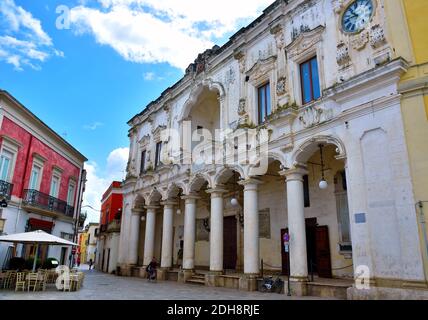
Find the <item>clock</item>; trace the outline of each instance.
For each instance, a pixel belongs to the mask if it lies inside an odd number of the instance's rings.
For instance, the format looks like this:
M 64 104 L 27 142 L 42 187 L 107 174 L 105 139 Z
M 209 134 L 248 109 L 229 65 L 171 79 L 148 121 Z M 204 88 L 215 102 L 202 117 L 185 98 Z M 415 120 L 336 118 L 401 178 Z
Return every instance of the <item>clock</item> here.
M 365 28 L 365 27 L 370 21 L 374 13 L 374 7 L 373 0 L 356 0 L 350 4 L 345 11 L 342 17 L 342 27 L 344 32 L 351 33 L 355 33 L 359 32 Z

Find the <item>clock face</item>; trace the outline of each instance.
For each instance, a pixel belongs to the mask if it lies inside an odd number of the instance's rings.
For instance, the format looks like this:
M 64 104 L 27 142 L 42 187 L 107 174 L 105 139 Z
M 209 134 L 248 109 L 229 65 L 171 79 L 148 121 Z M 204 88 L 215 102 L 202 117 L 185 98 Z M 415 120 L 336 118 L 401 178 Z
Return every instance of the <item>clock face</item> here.
M 355 33 L 360 31 L 364 29 L 364 28 L 369 22 L 373 14 L 374 10 L 374 6 L 372 0 L 356 0 L 347 8 L 343 15 L 342 21 L 343 31 L 350 33 Z

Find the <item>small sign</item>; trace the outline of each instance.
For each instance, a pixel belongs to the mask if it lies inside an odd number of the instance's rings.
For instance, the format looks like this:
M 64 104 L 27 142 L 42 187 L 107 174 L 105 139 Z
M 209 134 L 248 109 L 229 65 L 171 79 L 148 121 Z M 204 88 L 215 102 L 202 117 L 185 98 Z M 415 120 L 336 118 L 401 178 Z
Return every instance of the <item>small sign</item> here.
M 366 214 L 364 213 L 359 213 L 355 214 L 355 223 L 358 224 L 365 224 L 366 222 Z
M 287 244 L 289 243 L 285 244 L 284 249 L 285 247 L 285 253 L 289 253 L 289 244 Z
M 283 242 L 289 242 L 290 241 L 290 237 L 288 233 L 285 233 L 283 236 Z

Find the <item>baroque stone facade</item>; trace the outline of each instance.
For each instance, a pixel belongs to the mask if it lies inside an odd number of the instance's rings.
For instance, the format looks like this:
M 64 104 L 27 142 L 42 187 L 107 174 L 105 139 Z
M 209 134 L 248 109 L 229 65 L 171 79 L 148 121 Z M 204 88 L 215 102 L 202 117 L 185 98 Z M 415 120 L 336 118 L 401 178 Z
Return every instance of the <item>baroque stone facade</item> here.
M 210 271 L 204 278 L 207 285 L 223 285 L 234 277 L 225 277 L 232 269 L 237 279 L 235 287 L 254 291 L 263 260 L 263 270 L 289 270 L 294 294 L 307 294 L 309 269 L 321 276 L 352 279 L 355 283 L 348 291 L 349 298 L 374 295 L 377 288 L 403 296 L 427 294 L 410 173 L 397 84 L 408 66 L 405 60 L 393 55 L 388 38 L 388 29 L 384 22 L 383 0 L 373 0 L 373 15 L 360 33 L 345 33 L 341 24 L 343 13 L 354 0 L 297 0 L 277 1 L 258 19 L 231 39 L 223 48 L 215 47 L 201 55 L 188 69 L 184 77 L 142 112 L 130 120 L 130 163 L 124 187 L 124 208 L 118 258 L 121 274 L 142 274 L 154 256 L 161 262 L 161 278 L 171 278 L 175 266 L 178 280 L 191 280 L 198 270 Z M 237 144 L 229 138 L 242 128 L 269 132 L 266 170 L 260 173 L 250 161 L 223 162 L 231 155 L 222 153 L 219 161 L 198 163 L 190 160 L 195 152 L 213 161 L 212 151 L 223 145 L 230 145 L 234 157 L 247 152 L 250 142 Z M 302 65 L 309 60 L 316 62 L 320 96 L 305 104 L 302 92 Z M 260 121 L 260 87 L 270 84 L 269 99 L 271 108 L 269 116 Z M 283 234 L 289 232 L 289 266 L 286 260 Z M 210 139 L 198 139 L 202 130 L 211 132 Z M 190 131 L 196 141 L 187 142 L 182 138 Z M 160 142 L 162 147 L 162 165 L 157 159 Z M 321 249 L 328 253 L 327 258 L 320 258 Z M 165 135 L 165 129 L 179 133 Z

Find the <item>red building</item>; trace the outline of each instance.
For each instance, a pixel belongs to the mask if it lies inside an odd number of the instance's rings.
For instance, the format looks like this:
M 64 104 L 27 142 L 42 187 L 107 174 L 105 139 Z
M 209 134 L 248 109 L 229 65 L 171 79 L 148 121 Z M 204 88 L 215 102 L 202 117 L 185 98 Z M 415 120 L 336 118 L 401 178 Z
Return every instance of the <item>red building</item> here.
M 84 164 L 87 160 L 83 155 L 45 124 L 30 111 L 6 91 L 0 90 L 0 200 L 8 201 L 8 207 L 0 212 L 0 217 L 4 225 L 2 232 L 9 234 L 38 230 L 42 230 L 71 241 L 76 241 L 81 199 L 83 194 L 85 177 Z M 63 264 L 68 264 L 71 252 L 71 248 L 51 247 L 41 247 L 39 254 L 41 260 L 51 257 L 56 258 Z M 25 259 L 35 255 L 35 248 L 30 245 L 12 249 L 5 245 L 0 245 L 0 262 L 7 261 L 12 255 L 22 255 Z
M 120 235 L 120 226 L 123 204 L 123 196 L 120 182 L 114 181 L 104 194 L 102 199 L 101 210 L 100 226 L 97 249 L 97 268 L 104 272 L 111 273 L 115 271 L 117 266 L 118 250 Z
M 121 182 L 114 181 L 111 185 L 108 190 L 104 194 L 102 200 L 101 215 L 100 224 L 101 226 L 110 224 L 112 222 L 116 219 L 118 214 L 121 215 L 122 208 L 123 204 L 123 197 L 121 187 Z

